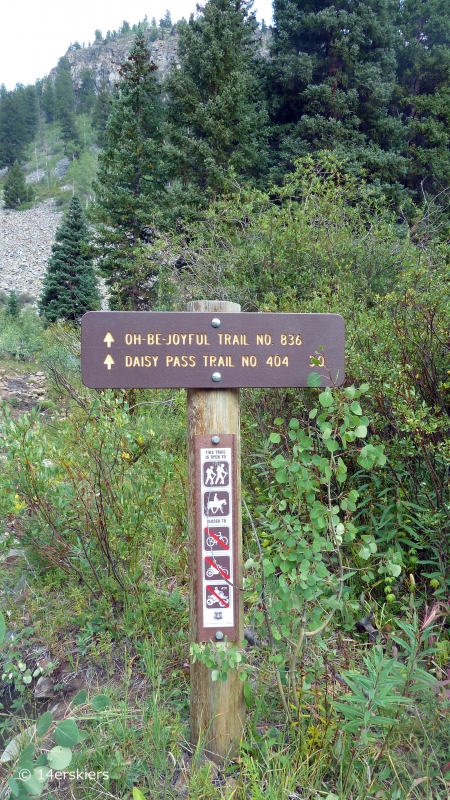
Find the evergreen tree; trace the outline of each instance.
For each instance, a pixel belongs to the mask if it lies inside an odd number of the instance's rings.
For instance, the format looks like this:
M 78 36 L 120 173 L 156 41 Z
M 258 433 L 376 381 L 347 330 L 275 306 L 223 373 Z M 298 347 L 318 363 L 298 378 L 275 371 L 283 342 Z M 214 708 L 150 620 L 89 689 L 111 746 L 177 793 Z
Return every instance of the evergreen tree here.
M 118 96 L 114 99 L 105 134 L 105 146 L 99 157 L 97 181 L 94 187 L 96 202 L 92 208 L 92 214 L 97 226 L 99 241 L 98 253 L 101 271 L 107 279 L 111 294 L 110 305 L 117 308 L 147 308 L 153 302 L 155 277 L 149 270 L 143 249 L 147 238 L 148 226 L 152 224 L 164 193 L 165 178 L 162 164 L 161 91 L 156 76 L 156 67 L 150 60 L 150 55 L 143 33 L 138 33 L 127 61 L 120 68 L 121 82 Z
M 389 182 L 397 179 L 406 166 L 398 154 L 403 144 L 404 136 L 401 121 L 389 114 L 395 79 L 395 4 L 390 0 L 274 0 L 274 26 L 272 44 L 272 58 L 267 67 L 268 85 L 274 129 L 274 142 L 285 163 L 296 156 L 306 154 L 312 149 L 337 149 L 354 163 L 363 164 L 369 172 Z
M 406 152 L 409 162 L 407 185 L 421 194 L 423 189 L 434 192 L 447 187 L 450 181 L 450 0 L 405 0 L 400 4 L 397 46 L 398 70 L 397 105 L 398 112 L 404 115 L 408 134 L 408 142 Z
M 90 251 L 88 230 L 81 205 L 76 195 L 71 200 L 67 214 L 56 232 L 55 239 L 43 283 L 42 293 L 38 304 L 40 316 L 49 324 L 60 319 L 77 323 L 85 312 L 99 309 L 101 304 L 97 281 L 94 270 Z
M 25 112 L 22 95 L 17 90 L 3 93 L 0 102 L 0 167 L 11 166 L 15 161 L 23 159 L 24 147 L 27 142 L 27 136 L 25 130 Z
M 160 21 L 160 28 L 162 28 L 170 30 L 172 26 L 171 14 L 169 10 L 166 10 L 164 16 Z
M 103 82 L 96 97 L 92 117 L 92 123 L 93 127 L 96 131 L 96 139 L 97 143 L 100 147 L 104 147 L 105 143 L 105 132 L 108 119 L 111 111 L 112 101 L 112 97 L 111 93 L 108 89 L 106 82 Z
M 197 19 L 192 14 L 189 23 L 179 24 L 179 66 L 174 67 L 166 80 L 167 102 L 167 135 L 173 177 L 182 183 L 182 199 L 190 201 L 192 207 L 204 204 L 207 193 L 216 193 L 224 190 L 234 175 L 254 181 L 266 172 L 268 160 L 267 135 L 267 115 L 255 74 L 255 39 L 253 35 L 253 18 L 249 13 L 249 3 L 244 0 L 208 0 Z
M 41 104 L 45 114 L 46 121 L 50 123 L 54 121 L 56 117 L 56 96 L 52 79 L 49 77 L 44 82 L 42 89 L 42 95 Z
M 13 289 L 9 294 L 7 300 L 6 310 L 6 314 L 11 317 L 16 318 L 19 316 L 20 312 L 18 298 L 16 293 Z
M 4 194 L 3 198 L 5 208 L 13 209 L 22 203 L 32 198 L 31 197 L 31 187 L 26 186 L 24 174 L 18 162 L 16 160 L 11 168 L 10 168 L 4 184 Z
M 81 71 L 81 86 L 78 93 L 78 112 L 81 113 L 90 114 L 94 107 L 96 99 L 95 92 L 95 78 L 91 69 L 86 68 Z
M 58 67 L 54 83 L 55 99 L 56 117 L 61 124 L 62 139 L 67 143 L 71 141 L 78 145 L 79 139 L 75 116 L 75 95 L 70 70 L 70 63 L 65 56 L 59 60 Z

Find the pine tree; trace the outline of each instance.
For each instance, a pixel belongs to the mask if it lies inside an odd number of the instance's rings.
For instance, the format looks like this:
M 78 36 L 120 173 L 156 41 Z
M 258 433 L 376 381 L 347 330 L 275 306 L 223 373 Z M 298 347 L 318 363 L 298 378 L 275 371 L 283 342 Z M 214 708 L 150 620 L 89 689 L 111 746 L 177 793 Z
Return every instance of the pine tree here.
M 75 115 L 75 95 L 70 70 L 70 63 L 66 57 L 62 57 L 58 63 L 58 68 L 54 83 L 56 114 L 58 120 L 61 124 L 61 128 L 62 138 L 66 143 L 73 142 L 75 146 L 79 144 L 79 137 Z
M 120 68 L 121 82 L 118 96 L 114 99 L 105 134 L 105 146 L 99 157 L 97 181 L 94 185 L 96 201 L 91 210 L 98 232 L 100 268 L 110 288 L 110 306 L 118 308 L 148 308 L 153 302 L 155 287 L 155 276 L 150 270 L 143 250 L 147 237 L 148 226 L 153 222 L 164 192 L 165 178 L 162 160 L 163 143 L 161 125 L 161 91 L 156 76 L 156 67 L 150 60 L 150 55 L 143 33 L 139 32 L 136 37 L 128 59 Z
M 395 79 L 395 4 L 389 0 L 275 0 L 272 57 L 267 67 L 268 83 L 274 132 L 274 142 L 285 162 L 314 149 L 336 149 L 356 164 L 363 164 L 368 171 L 387 181 L 397 180 L 405 166 L 398 154 L 404 139 L 401 121 L 389 115 Z
M 91 69 L 86 68 L 81 71 L 81 86 L 79 90 L 77 99 L 78 103 L 77 111 L 80 113 L 90 114 L 94 107 L 96 99 L 95 92 L 95 78 Z
M 399 30 L 397 51 L 398 67 L 397 111 L 404 116 L 407 125 L 408 141 L 406 152 L 409 162 L 407 181 L 408 187 L 417 191 L 422 198 L 422 189 L 435 192 L 447 187 L 450 183 L 450 0 L 405 0 L 400 5 L 398 26 Z
M 92 117 L 92 125 L 96 132 L 96 139 L 97 143 L 100 147 L 104 147 L 105 143 L 105 132 L 108 119 L 111 111 L 112 101 L 112 97 L 111 93 L 108 89 L 106 82 L 103 82 L 96 97 Z
M 208 0 L 197 19 L 192 14 L 188 23 L 179 24 L 179 66 L 173 68 L 166 82 L 167 100 L 167 133 L 174 180 L 181 180 L 183 197 L 191 200 L 191 206 L 204 205 L 207 193 L 222 192 L 234 176 L 255 181 L 266 172 L 268 160 L 267 133 L 267 114 L 255 74 L 255 38 L 253 34 L 254 19 L 249 12 L 250 3 L 245 0 Z
M 7 300 L 6 310 L 6 314 L 11 317 L 16 318 L 19 316 L 20 312 L 19 304 L 17 295 L 14 290 L 9 293 Z
M 31 193 L 25 182 L 25 176 L 17 160 L 9 170 L 5 181 L 3 198 L 5 208 L 13 209 L 22 203 L 32 198 L 31 197 Z
M 86 311 L 99 309 L 101 304 L 97 280 L 94 271 L 90 249 L 89 234 L 81 205 L 76 195 L 71 200 L 67 214 L 56 232 L 55 239 L 43 283 L 43 290 L 38 304 L 40 317 L 41 315 L 48 325 L 60 319 L 77 323 Z
M 56 117 L 56 96 L 52 79 L 47 77 L 42 88 L 42 97 L 41 104 L 45 113 L 46 121 L 50 123 L 54 121 Z

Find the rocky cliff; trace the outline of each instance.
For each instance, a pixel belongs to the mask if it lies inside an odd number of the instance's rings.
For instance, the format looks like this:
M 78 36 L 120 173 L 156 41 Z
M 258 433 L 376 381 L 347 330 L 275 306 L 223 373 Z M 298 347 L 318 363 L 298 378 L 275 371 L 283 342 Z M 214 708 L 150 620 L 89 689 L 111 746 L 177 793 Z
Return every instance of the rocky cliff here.
M 130 51 L 135 35 L 131 33 L 127 35 L 121 35 L 116 38 L 101 42 L 96 42 L 89 47 L 81 49 L 69 49 L 65 55 L 71 65 L 71 73 L 75 90 L 81 88 L 81 75 L 84 69 L 90 69 L 94 74 L 97 91 L 104 81 L 112 88 L 120 80 L 119 67 L 126 59 Z M 166 73 L 173 61 L 176 61 L 178 40 L 177 34 L 168 33 L 164 39 L 159 39 L 153 42 L 149 41 L 149 45 L 154 61 L 163 76 Z M 50 74 L 54 74 L 54 69 Z
M 131 33 L 107 41 L 97 42 L 86 48 L 74 49 L 70 48 L 65 55 L 71 65 L 71 74 L 75 90 L 80 89 L 82 80 L 81 76 L 84 69 L 90 69 L 94 75 L 96 88 L 98 90 L 104 81 L 111 89 L 120 80 L 119 67 L 126 59 L 130 51 L 135 35 Z M 148 32 L 148 42 L 154 62 L 158 67 L 162 77 L 166 74 L 172 63 L 177 62 L 178 38 L 175 27 L 170 31 L 164 31 L 164 39 L 151 40 Z M 258 38 L 258 53 L 264 58 L 268 57 L 268 50 L 270 31 L 263 34 L 258 30 L 256 34 Z M 56 68 L 49 73 L 54 76 Z

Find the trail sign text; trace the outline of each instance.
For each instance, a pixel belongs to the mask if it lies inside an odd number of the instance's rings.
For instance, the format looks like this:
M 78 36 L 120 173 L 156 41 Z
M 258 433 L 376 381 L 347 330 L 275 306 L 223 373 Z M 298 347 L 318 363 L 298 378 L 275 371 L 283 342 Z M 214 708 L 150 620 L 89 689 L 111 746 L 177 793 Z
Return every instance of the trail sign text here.
M 251 387 L 306 387 L 309 373 L 314 370 L 322 376 L 322 385 L 341 384 L 344 379 L 344 319 L 338 314 L 329 314 L 162 312 L 89 312 L 82 318 L 82 375 L 84 384 L 93 388 L 226 388 Z M 312 360 L 319 359 L 319 366 Z

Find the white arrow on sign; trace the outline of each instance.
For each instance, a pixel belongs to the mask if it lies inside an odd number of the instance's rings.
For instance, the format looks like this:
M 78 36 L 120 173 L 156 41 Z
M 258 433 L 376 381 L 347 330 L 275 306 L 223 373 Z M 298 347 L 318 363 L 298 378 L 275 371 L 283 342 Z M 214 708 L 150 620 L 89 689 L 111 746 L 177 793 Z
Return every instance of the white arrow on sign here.
M 103 341 L 107 343 L 107 347 L 110 348 L 112 343 L 114 342 L 114 339 L 111 333 L 108 331 L 105 336 Z
M 109 371 L 114 363 L 115 363 L 111 355 L 109 354 L 108 354 L 104 361 L 104 364 L 106 364 L 108 369 Z

